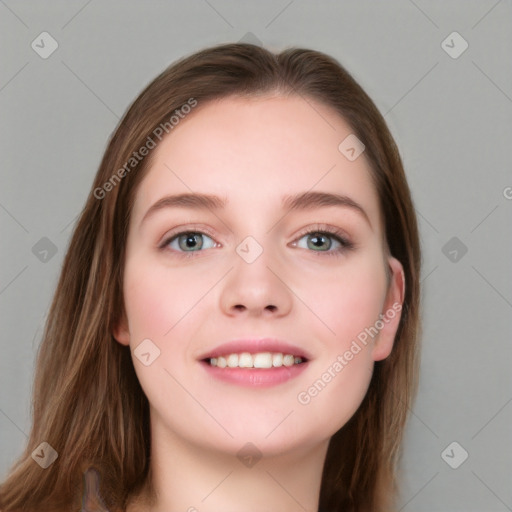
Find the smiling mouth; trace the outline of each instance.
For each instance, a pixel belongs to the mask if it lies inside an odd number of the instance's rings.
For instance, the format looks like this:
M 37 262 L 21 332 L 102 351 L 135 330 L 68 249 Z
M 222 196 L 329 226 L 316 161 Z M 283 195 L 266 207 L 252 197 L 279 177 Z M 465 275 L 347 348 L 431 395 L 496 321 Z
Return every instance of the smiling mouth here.
M 283 367 L 290 367 L 302 364 L 307 361 L 305 358 L 291 354 L 280 353 L 276 352 L 261 352 L 252 354 L 248 352 L 242 352 L 240 353 L 233 353 L 222 356 L 207 358 L 204 361 L 210 365 L 220 368 L 233 368 L 256 369 L 269 369 Z

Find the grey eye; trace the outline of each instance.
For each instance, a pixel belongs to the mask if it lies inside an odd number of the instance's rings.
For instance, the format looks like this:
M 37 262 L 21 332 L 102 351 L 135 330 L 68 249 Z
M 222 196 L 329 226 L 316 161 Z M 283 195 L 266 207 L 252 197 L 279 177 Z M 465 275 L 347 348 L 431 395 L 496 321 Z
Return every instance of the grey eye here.
M 297 246 L 303 248 L 310 249 L 318 251 L 327 251 L 334 247 L 333 244 L 339 244 L 333 248 L 342 247 L 341 246 L 342 244 L 338 241 L 334 235 L 318 231 L 319 232 L 312 232 L 305 235 L 298 241 Z M 306 239 L 305 244 L 300 242 L 305 239 Z
M 186 232 L 175 235 L 169 242 L 168 246 L 177 251 L 190 252 L 198 251 L 198 250 L 211 248 L 215 246 L 215 242 L 205 234 L 197 232 Z M 207 239 L 206 244 L 205 239 Z

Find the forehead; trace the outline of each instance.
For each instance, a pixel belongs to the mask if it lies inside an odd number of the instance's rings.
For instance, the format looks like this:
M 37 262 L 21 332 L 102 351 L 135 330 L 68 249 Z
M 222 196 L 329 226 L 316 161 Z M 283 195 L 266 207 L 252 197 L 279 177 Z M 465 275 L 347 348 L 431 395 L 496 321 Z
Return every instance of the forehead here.
M 272 209 L 272 205 L 279 205 L 283 195 L 291 195 L 308 191 L 326 191 L 347 195 L 362 204 L 376 229 L 381 222 L 377 194 L 371 178 L 370 167 L 364 153 L 352 162 L 339 149 L 340 143 L 353 132 L 345 120 L 333 110 L 313 100 L 296 96 L 253 98 L 230 97 L 200 105 L 176 126 L 154 149 L 153 162 L 137 191 L 133 217 L 140 218 L 148 207 L 165 195 L 192 192 L 212 194 L 227 198 L 228 206 L 247 213 Z

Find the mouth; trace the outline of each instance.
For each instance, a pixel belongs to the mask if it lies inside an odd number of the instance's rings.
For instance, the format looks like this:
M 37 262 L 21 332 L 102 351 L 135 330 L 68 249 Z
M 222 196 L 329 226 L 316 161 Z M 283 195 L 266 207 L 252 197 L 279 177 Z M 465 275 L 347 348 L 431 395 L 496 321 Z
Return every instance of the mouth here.
M 233 384 L 252 387 L 265 387 L 283 383 L 297 376 L 308 366 L 311 356 L 302 349 L 288 343 L 266 338 L 258 340 L 237 340 L 222 345 L 200 357 L 199 361 L 211 377 Z

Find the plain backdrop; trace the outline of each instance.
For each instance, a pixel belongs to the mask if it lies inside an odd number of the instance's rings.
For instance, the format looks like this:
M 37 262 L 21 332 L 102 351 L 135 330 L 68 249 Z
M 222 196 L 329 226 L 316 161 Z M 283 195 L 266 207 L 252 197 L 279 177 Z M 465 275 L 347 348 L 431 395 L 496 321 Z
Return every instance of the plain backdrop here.
M 323 51 L 337 58 L 365 88 L 383 114 L 399 146 L 418 213 L 423 251 L 422 293 L 423 339 L 422 369 L 419 394 L 410 417 L 403 454 L 400 505 L 404 512 L 497 512 L 512 510 L 512 320 L 512 245 L 510 223 L 512 215 L 512 4 L 511 0 L 453 1 L 395 0 L 389 2 L 280 0 L 253 2 L 229 0 L 157 1 L 1 1 L 0 6 L 0 82 L 1 150 L 0 221 L 1 236 L 0 311 L 2 326 L 0 370 L 0 479 L 24 447 L 31 424 L 30 407 L 34 362 L 52 295 L 75 220 L 84 203 L 107 142 L 121 115 L 144 86 L 176 59 L 213 44 L 243 40 L 264 45 L 273 51 L 296 45 Z

